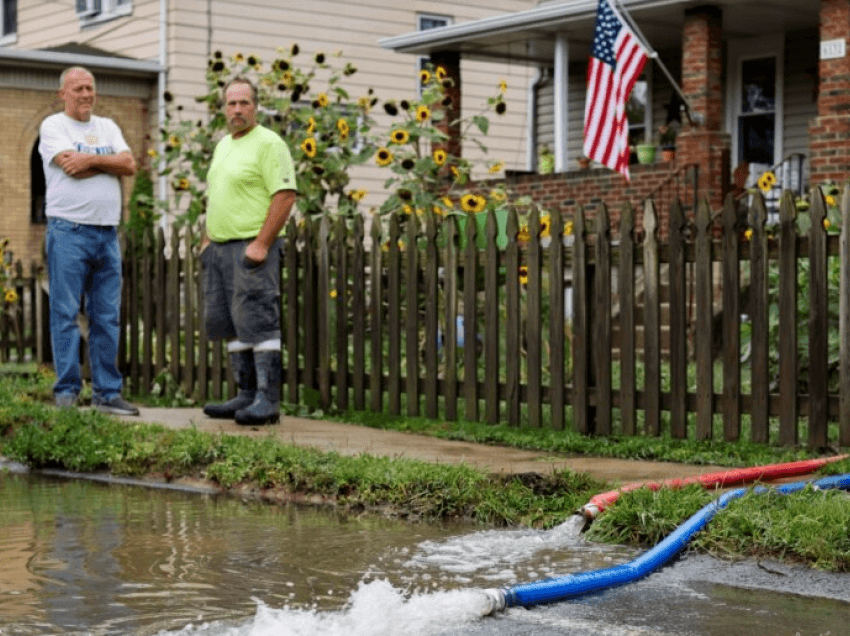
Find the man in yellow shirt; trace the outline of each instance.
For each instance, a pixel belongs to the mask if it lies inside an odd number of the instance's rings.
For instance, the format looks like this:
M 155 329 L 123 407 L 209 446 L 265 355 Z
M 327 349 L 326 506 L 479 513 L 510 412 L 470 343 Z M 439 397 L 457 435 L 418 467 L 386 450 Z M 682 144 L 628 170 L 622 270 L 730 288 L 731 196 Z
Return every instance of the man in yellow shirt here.
M 281 237 L 296 197 L 296 176 L 289 149 L 279 135 L 256 123 L 258 102 L 256 88 L 247 79 L 236 77 L 224 87 L 225 113 L 230 134 L 219 142 L 214 152 L 208 175 L 206 232 L 209 241 L 202 253 L 205 294 L 205 324 L 210 339 L 226 339 L 231 366 L 239 388 L 238 396 L 222 404 L 207 404 L 203 410 L 209 417 L 231 419 L 244 426 L 279 422 L 281 375 L 280 279 Z

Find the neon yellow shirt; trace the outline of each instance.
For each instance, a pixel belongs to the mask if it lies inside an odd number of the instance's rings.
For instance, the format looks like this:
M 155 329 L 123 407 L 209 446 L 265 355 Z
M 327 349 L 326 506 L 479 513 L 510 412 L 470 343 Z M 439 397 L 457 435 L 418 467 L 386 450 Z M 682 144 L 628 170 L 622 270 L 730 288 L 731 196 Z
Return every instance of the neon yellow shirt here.
M 282 190 L 296 190 L 296 176 L 290 152 L 285 142 L 275 132 L 258 125 L 248 133 L 235 141 L 230 134 L 220 141 L 215 149 L 208 174 L 208 196 L 206 225 L 209 238 L 218 242 L 256 237 L 266 219 L 271 199 L 274 194 Z

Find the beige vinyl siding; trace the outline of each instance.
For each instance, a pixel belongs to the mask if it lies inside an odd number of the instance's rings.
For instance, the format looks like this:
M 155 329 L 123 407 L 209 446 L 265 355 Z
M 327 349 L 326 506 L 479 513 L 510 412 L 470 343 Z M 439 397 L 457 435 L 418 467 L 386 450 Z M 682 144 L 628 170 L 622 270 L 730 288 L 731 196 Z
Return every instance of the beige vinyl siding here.
M 568 90 L 568 134 L 566 164 L 565 169 L 569 171 L 577 168 L 575 160 L 583 154 L 583 139 L 584 113 L 586 94 L 586 62 L 574 62 L 569 65 Z M 552 69 L 548 69 L 538 84 L 536 92 L 537 130 L 537 152 L 545 145 L 554 152 L 554 80 L 552 76 Z
M 783 150 L 784 159 L 796 155 L 808 155 L 809 147 L 808 129 L 810 120 L 817 116 L 816 90 L 818 67 L 818 57 L 819 35 L 816 30 L 791 33 L 786 36 L 784 93 Z M 796 157 L 788 163 L 787 185 L 795 189 L 799 187 L 799 163 Z M 803 182 L 808 181 L 808 162 L 806 158 L 803 162 Z

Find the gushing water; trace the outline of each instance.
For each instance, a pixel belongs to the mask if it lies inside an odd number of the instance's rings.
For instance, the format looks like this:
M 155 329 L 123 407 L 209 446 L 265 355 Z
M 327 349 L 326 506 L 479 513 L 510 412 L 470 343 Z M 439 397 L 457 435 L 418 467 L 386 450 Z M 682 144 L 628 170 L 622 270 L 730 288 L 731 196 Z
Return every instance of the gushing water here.
M 160 636 L 271 636 L 385 636 L 434 636 L 454 633 L 463 626 L 481 619 L 487 608 L 486 599 L 479 590 L 465 590 L 416 595 L 409 598 L 385 580 L 361 584 L 352 594 L 346 607 L 339 611 L 319 611 L 287 608 L 273 609 L 259 601 L 255 618 L 239 626 L 227 626 L 221 623 L 186 627 L 178 632 L 161 632 Z

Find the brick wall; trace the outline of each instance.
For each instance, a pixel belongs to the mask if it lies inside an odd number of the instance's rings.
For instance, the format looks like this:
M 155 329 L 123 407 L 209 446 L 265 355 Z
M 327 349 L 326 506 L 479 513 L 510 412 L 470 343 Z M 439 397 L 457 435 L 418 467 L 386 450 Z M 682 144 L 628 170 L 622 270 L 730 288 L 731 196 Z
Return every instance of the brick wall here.
M 0 92 L 0 128 L 5 132 L 0 139 L 0 239 L 8 238 L 16 260 L 21 258 L 27 266 L 32 260 L 41 261 L 41 249 L 45 226 L 31 223 L 31 191 L 30 156 L 39 134 L 39 125 L 45 117 L 62 109 L 62 103 L 55 91 L 47 91 L 3 88 Z M 98 115 L 112 117 L 119 125 L 138 162 L 144 157 L 148 146 L 146 126 L 148 115 L 144 101 L 137 98 L 100 95 L 94 112 Z M 123 178 L 123 191 L 126 202 L 132 189 L 133 179 Z

